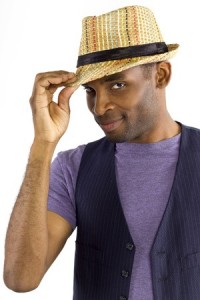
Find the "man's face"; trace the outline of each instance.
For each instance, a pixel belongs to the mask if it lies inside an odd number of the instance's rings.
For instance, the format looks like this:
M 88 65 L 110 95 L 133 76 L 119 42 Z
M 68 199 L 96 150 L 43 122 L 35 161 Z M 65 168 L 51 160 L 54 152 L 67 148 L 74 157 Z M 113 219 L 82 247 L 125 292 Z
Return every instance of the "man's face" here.
M 145 78 L 144 71 L 141 67 L 134 67 L 122 72 L 95 80 L 83 85 L 86 91 L 88 108 L 93 114 L 96 121 L 102 129 L 109 140 L 113 142 L 145 142 L 145 138 L 153 129 L 155 127 L 159 112 L 159 105 L 156 93 L 155 77 L 156 67 L 153 67 L 150 78 Z

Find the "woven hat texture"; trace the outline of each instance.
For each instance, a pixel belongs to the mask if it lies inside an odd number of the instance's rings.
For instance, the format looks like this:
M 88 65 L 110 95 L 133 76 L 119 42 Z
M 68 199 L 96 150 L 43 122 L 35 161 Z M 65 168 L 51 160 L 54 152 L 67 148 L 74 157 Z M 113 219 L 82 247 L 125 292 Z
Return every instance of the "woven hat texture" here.
M 175 55 L 179 46 L 178 44 L 165 44 L 157 23 L 153 13 L 150 9 L 140 6 L 128 6 L 104 14 L 99 16 L 93 16 L 85 17 L 82 22 L 82 36 L 80 44 L 79 54 L 76 73 L 77 79 L 72 85 L 80 85 L 127 69 L 138 65 L 167 60 Z M 161 51 L 159 47 L 163 48 Z

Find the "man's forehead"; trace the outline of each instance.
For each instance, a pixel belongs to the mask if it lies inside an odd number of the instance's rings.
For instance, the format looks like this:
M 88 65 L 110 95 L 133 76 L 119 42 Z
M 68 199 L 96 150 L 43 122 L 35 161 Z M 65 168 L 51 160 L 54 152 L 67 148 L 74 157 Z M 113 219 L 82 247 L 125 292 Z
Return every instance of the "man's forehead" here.
M 88 85 L 91 83 L 98 82 L 102 83 L 107 82 L 118 80 L 124 80 L 126 78 L 127 74 L 127 72 L 128 70 L 120 72 L 117 73 L 102 77 L 102 78 L 97 79 L 93 81 L 91 81 L 85 84 L 83 84 L 83 86 Z
M 124 79 L 125 78 L 125 74 L 124 72 L 121 72 L 117 73 L 110 75 L 104 77 L 99 80 L 105 82 L 111 81 Z

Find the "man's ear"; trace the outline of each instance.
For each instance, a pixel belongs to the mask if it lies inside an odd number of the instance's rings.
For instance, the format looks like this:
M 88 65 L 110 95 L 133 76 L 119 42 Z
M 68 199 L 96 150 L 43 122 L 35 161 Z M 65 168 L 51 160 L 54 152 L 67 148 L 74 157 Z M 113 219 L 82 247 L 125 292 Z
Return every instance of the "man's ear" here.
M 163 61 L 158 63 L 157 62 L 156 69 L 157 67 L 156 78 L 156 87 L 161 89 L 165 88 L 168 84 L 170 80 L 171 76 L 171 64 L 167 61 Z

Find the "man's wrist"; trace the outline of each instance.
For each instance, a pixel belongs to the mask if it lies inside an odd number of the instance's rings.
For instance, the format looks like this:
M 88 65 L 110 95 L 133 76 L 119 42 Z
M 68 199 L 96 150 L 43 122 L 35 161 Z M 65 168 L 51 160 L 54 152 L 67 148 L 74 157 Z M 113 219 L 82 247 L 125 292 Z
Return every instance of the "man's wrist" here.
M 47 142 L 39 140 L 38 140 L 35 138 L 31 147 L 29 159 L 29 162 L 36 161 L 47 162 L 51 162 L 55 149 L 57 145 L 57 142 Z

